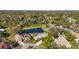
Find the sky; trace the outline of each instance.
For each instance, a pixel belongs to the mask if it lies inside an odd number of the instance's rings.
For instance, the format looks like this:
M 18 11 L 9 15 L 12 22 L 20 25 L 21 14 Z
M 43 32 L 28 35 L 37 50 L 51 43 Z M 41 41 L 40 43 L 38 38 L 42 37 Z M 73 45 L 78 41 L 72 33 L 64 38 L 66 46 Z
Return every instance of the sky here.
M 79 4 L 79 0 L 0 0 L 0 9 L 4 10 L 2 9 L 8 10 L 6 9 L 10 10 L 14 10 L 12 9 L 17 10 L 72 10 L 76 9 L 79 10 L 78 6 Z

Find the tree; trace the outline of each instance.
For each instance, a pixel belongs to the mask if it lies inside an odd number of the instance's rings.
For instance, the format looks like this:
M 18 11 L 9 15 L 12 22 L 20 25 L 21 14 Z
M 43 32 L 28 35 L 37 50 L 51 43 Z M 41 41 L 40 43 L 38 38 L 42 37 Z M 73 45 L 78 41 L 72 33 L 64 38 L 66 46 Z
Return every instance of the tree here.
M 4 37 L 4 33 L 2 32 L 0 32 L 0 37 Z
M 71 43 L 72 47 L 73 48 L 77 48 L 78 47 L 76 41 L 75 42 L 76 37 L 71 34 L 70 32 L 66 31 L 64 31 L 64 33 L 66 37 L 67 40 Z
M 53 36 L 54 38 L 58 38 L 59 37 L 58 32 L 56 28 L 50 28 L 49 30 L 49 34 Z
M 47 36 L 49 37 L 46 37 L 42 39 L 43 41 L 43 45 L 44 47 L 50 49 L 48 48 L 52 48 L 53 37 L 51 36 Z

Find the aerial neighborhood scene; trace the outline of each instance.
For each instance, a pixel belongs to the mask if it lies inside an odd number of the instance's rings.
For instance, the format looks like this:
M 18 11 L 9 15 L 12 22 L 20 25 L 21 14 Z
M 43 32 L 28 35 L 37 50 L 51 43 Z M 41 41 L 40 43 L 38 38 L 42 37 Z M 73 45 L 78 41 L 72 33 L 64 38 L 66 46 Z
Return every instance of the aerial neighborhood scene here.
M 0 10 L 0 49 L 78 49 L 79 47 L 79 11 L 35 11 L 19 10 L 5 10 L 7 11 L 2 10 L 1 12 Z

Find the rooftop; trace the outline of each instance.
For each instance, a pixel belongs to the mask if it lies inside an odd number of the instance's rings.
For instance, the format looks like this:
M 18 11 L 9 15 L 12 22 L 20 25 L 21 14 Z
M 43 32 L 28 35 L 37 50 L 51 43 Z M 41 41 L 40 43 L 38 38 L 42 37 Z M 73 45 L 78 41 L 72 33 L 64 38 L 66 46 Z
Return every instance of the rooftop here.
M 71 47 L 70 41 L 69 43 L 63 35 L 59 35 L 59 38 L 55 39 L 54 42 L 55 42 L 59 45 L 57 46 L 63 46 L 64 45 L 69 48 Z

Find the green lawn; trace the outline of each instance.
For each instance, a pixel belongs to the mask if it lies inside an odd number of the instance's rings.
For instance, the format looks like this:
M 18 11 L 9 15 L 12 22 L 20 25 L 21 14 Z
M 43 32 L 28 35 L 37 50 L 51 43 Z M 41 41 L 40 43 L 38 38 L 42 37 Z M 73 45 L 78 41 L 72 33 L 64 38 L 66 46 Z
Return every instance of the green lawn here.
M 41 27 L 44 31 L 48 32 L 47 26 L 44 24 L 36 24 L 29 26 L 25 26 L 25 27 L 21 29 L 24 30 L 25 30 L 33 28 L 40 28 Z

